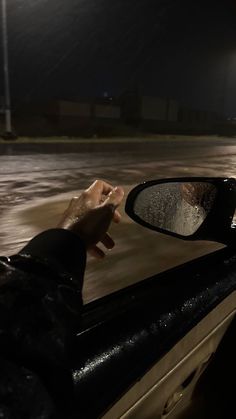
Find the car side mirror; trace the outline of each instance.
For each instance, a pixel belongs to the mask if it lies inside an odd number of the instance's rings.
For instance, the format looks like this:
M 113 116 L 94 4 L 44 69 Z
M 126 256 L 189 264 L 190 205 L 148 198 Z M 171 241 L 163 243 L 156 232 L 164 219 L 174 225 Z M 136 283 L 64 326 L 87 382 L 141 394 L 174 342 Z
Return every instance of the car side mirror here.
M 135 187 L 128 195 L 125 209 L 127 214 L 136 222 L 150 229 L 174 236 L 186 240 L 208 240 L 215 241 L 226 244 L 231 244 L 236 236 L 232 222 L 235 210 L 236 202 L 236 180 L 231 178 L 204 178 L 206 177 L 190 178 L 176 178 L 148 181 Z

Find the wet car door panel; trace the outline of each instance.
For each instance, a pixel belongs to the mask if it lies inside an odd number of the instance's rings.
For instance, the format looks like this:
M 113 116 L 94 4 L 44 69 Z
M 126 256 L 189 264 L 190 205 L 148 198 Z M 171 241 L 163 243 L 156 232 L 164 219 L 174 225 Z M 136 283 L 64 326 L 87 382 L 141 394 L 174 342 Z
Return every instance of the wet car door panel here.
M 225 248 L 211 254 L 177 267 L 91 304 L 85 307 L 81 329 L 77 335 L 73 358 L 74 381 L 78 398 L 80 411 L 87 417 L 99 417 L 107 411 L 133 385 L 139 380 L 179 341 L 219 304 L 235 290 L 236 280 L 236 258 L 234 248 Z M 76 353 L 80 354 L 79 360 Z

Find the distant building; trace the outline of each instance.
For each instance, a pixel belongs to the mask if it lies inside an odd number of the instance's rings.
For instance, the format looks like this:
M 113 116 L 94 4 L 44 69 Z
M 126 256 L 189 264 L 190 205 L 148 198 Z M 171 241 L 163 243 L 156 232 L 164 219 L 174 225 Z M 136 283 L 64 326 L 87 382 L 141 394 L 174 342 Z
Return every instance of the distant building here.
M 99 104 L 95 104 L 94 109 L 94 114 L 95 118 L 108 119 L 113 119 L 115 120 L 120 119 L 121 115 L 121 111 L 119 106 L 117 106 L 110 104 L 109 105 L 105 104 L 103 105 Z
M 68 117 L 90 118 L 91 116 L 91 105 L 90 103 L 80 102 L 74 102 L 62 100 L 57 100 L 55 101 L 51 101 L 44 105 L 44 109 L 43 111 L 45 115 L 59 118 Z
M 180 107 L 179 112 L 178 119 L 179 123 L 183 125 L 184 126 L 191 128 L 191 127 L 202 128 L 209 128 L 211 127 L 220 121 L 220 116 L 215 112 L 208 111 L 196 109 L 192 109 L 185 107 Z
M 135 91 L 122 96 L 122 116 L 127 123 L 146 121 L 169 121 L 174 122 L 178 121 L 179 106 L 177 102 L 171 99 L 167 99 L 163 98 L 137 95 Z
M 24 126 L 24 132 L 44 132 L 55 135 L 107 136 L 116 135 L 120 133 L 136 131 L 154 133 L 179 134 L 188 134 L 217 133 L 217 130 L 225 131 L 225 123 L 219 115 L 213 112 L 180 106 L 178 102 L 170 98 L 163 98 L 140 95 L 138 89 L 127 92 L 118 98 L 113 97 L 83 98 L 75 100 L 53 100 L 42 103 L 25 103 L 18 109 L 14 116 L 14 120 L 18 119 L 18 126 Z M 235 125 L 228 121 L 228 126 L 232 125 L 235 130 Z M 0 100 L 0 110 L 1 108 L 1 98 Z
M 179 109 L 179 105 L 177 101 L 170 99 L 168 101 L 167 107 L 168 105 L 167 115 L 168 121 L 172 122 L 176 122 L 178 121 Z
M 140 114 L 140 118 L 143 120 L 155 120 L 164 121 L 168 119 L 168 105 L 166 100 L 157 97 L 153 97 L 143 96 L 141 99 Z
M 81 101 L 75 102 L 62 100 L 52 101 L 44 105 L 43 113 L 47 116 L 61 119 L 71 117 L 71 118 L 88 119 L 94 118 L 105 119 L 120 119 L 121 114 L 120 107 L 114 104 L 113 104 L 111 100 L 105 99 L 98 100 L 94 99 L 89 101 Z
M 117 105 L 109 98 L 87 99 L 81 99 L 76 101 L 64 100 L 53 100 L 33 106 L 30 112 L 36 113 L 45 119 L 55 133 L 60 133 L 63 135 L 81 135 L 90 136 L 95 135 L 99 132 L 105 133 L 109 130 L 111 133 L 111 127 L 121 123 L 121 115 L 120 106 Z

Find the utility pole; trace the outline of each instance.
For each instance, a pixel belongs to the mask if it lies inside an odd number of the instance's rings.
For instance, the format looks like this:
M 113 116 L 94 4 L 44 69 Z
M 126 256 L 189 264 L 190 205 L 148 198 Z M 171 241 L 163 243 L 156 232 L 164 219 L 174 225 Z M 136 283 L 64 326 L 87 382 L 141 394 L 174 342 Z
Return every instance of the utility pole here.
M 12 129 L 11 110 L 10 84 L 9 73 L 9 68 L 8 45 L 8 40 L 7 17 L 7 9 L 6 0 L 1 0 L 2 4 L 2 37 L 3 59 L 4 81 L 4 94 L 5 124 L 5 138 L 9 138 L 13 137 Z

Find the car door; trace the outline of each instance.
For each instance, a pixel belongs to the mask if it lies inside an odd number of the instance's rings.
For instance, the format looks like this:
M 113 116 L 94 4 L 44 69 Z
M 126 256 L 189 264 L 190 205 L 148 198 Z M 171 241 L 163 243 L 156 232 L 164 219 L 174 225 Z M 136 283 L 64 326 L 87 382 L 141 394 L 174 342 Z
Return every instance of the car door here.
M 202 374 L 211 362 L 235 315 L 236 303 L 235 287 L 236 283 L 236 253 L 233 247 L 223 249 L 147 279 L 138 284 L 85 306 L 81 328 L 77 335 L 73 356 L 73 373 L 79 412 L 85 418 L 168 418 L 195 417 L 185 415 L 194 407 L 195 414 L 200 409 L 199 417 L 203 417 L 205 407 L 195 398 L 195 392 Z

